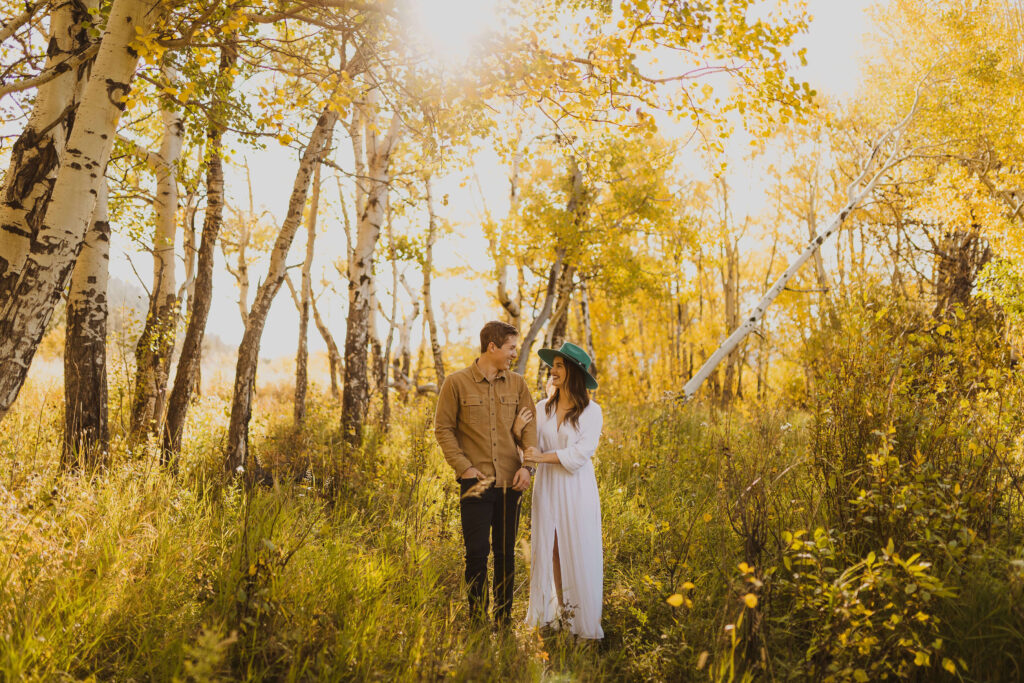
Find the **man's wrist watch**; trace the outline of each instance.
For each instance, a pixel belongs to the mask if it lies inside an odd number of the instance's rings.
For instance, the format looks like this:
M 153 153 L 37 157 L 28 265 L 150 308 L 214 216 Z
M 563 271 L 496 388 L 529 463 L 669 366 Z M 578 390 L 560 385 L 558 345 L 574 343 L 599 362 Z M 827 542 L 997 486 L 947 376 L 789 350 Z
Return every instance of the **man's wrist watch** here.
M 523 469 L 526 469 L 532 478 L 535 475 L 536 469 L 535 467 L 526 465 L 523 465 Z

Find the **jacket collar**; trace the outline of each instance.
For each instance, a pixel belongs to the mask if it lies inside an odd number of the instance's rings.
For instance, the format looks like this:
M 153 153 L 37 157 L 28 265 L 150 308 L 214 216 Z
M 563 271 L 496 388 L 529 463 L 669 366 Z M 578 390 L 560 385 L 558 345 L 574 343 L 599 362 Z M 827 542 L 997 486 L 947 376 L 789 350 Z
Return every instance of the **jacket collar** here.
M 478 366 L 479 357 L 471 364 L 471 371 L 475 382 L 481 382 L 486 381 L 486 378 Z M 502 369 L 497 372 L 494 378 L 495 381 L 499 380 L 503 380 L 507 378 L 507 370 Z

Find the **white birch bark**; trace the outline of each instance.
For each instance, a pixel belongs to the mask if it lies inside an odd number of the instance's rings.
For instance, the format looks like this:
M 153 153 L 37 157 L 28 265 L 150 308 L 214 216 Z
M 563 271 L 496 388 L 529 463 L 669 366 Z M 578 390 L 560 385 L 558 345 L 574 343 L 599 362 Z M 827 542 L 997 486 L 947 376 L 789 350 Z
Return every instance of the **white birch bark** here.
M 64 356 L 64 378 L 65 394 L 62 466 L 69 469 L 96 464 L 107 448 L 109 435 L 107 414 L 106 339 L 108 308 L 107 293 L 110 235 L 107 211 L 107 185 L 104 181 L 100 187 L 92 224 L 86 235 L 72 274 L 66 310 L 67 323 Z
M 308 382 L 308 334 L 310 307 L 312 298 L 311 285 L 312 262 L 314 257 L 315 240 L 320 193 L 321 173 L 321 164 L 317 163 L 315 168 L 309 210 L 306 223 L 307 233 L 305 255 L 301 275 L 301 293 L 298 301 L 299 323 L 299 334 L 296 358 L 296 380 L 293 415 L 296 425 L 303 425 L 306 411 L 306 398 Z
M 341 427 L 343 435 L 352 445 L 361 443 L 363 426 L 368 409 L 369 393 L 367 370 L 367 348 L 370 336 L 370 318 L 374 311 L 371 307 L 375 249 L 387 208 L 390 177 L 391 154 L 401 134 L 402 126 L 398 113 L 393 115 L 386 133 L 380 136 L 375 101 L 370 97 L 361 114 L 362 130 L 354 130 L 356 136 L 362 135 L 366 161 L 365 200 L 358 215 L 355 244 L 349 264 L 349 304 L 345 348 L 345 380 L 343 389 Z M 360 204 L 357 191 L 357 206 Z M 361 186 L 357 178 L 357 189 Z
M 161 111 L 163 130 L 160 150 L 156 153 L 147 155 L 147 162 L 157 179 L 157 190 L 154 203 L 155 225 L 153 248 L 153 281 L 149 310 L 145 326 L 136 346 L 136 375 L 131 428 L 134 436 L 141 437 L 158 432 L 163 417 L 170 363 L 174 345 L 178 311 L 175 272 L 175 253 L 177 229 L 178 194 L 177 166 L 180 161 L 184 138 L 184 126 L 182 114 L 173 107 L 173 103 L 164 101 Z M 172 83 L 177 76 L 165 67 L 164 73 Z
M 139 57 L 138 53 L 130 47 L 137 30 L 148 31 L 163 10 L 163 4 L 155 0 L 115 0 L 96 60 L 83 94 L 43 221 L 25 259 L 14 264 L 4 256 L 6 273 L 16 274 L 0 284 L 0 420 L 5 416 L 20 390 L 37 347 L 71 274 L 71 270 L 94 211 L 104 168 L 109 158 L 117 126 Z
M 565 255 L 565 248 L 559 247 L 556 253 L 556 258 L 550 269 L 544 301 L 540 311 L 535 318 L 523 340 L 517 361 L 516 372 L 520 374 L 525 373 L 532 347 L 541 329 L 550 317 L 553 308 L 558 283 Z
M 206 188 L 207 202 L 197 260 L 193 292 L 195 297 L 190 299 L 188 321 L 167 410 L 162 441 L 161 462 L 165 464 L 176 462 L 173 457 L 180 449 L 187 412 L 193 388 L 198 392 L 202 343 L 211 302 L 214 259 L 217 240 L 222 224 L 224 201 L 224 185 L 221 144 L 225 126 L 220 118 L 231 84 L 231 70 L 237 58 L 236 50 L 230 43 L 221 48 L 218 77 L 217 94 L 213 99 L 207 130 L 206 153 L 207 159 Z
M 331 385 L 331 396 L 336 399 L 340 398 L 339 380 L 342 373 L 342 357 L 336 342 L 328 327 L 319 312 L 317 305 L 317 297 L 312 297 L 311 302 L 311 307 L 315 324 L 328 349 L 329 366 Z
M 437 385 L 442 386 L 446 375 L 442 350 L 440 345 L 432 298 L 432 290 L 433 249 L 437 236 L 437 227 L 432 194 L 432 178 L 428 175 L 425 182 L 428 213 L 428 231 L 423 266 L 423 305 L 430 337 L 430 344 Z
M 325 109 L 320 116 L 301 159 L 294 183 L 287 214 L 273 248 L 267 275 L 257 290 L 254 302 L 249 311 L 248 321 L 238 353 L 225 460 L 226 468 L 230 473 L 248 467 L 248 427 L 251 417 L 253 392 L 260 344 L 267 316 L 272 302 L 284 280 L 286 271 L 285 259 L 300 224 L 314 168 L 320 162 L 330 145 L 331 132 L 337 120 L 337 113 Z
M 593 376 L 597 377 L 597 360 L 594 347 L 590 308 L 589 289 L 585 278 L 580 285 L 580 311 L 581 325 L 584 337 L 585 347 L 591 359 L 591 367 L 590 372 Z
M 67 69 L 51 80 L 39 86 L 30 119 L 11 150 L 10 162 L 0 197 L 0 290 L 7 292 L 9 279 L 16 278 L 29 254 L 50 198 L 54 182 L 75 117 L 75 101 L 87 77 L 87 68 Z M 89 42 L 81 23 L 89 18 L 88 10 L 98 6 L 98 0 L 60 3 L 51 10 L 49 28 L 49 42 L 44 70 L 52 70 L 75 53 L 86 49 Z
M 718 366 L 759 324 L 767 309 L 784 289 L 799 269 L 815 254 L 822 244 L 838 231 L 848 217 L 873 191 L 879 179 L 911 154 L 901 148 L 902 135 L 916 112 L 923 83 L 918 85 L 913 104 L 905 118 L 881 136 L 874 146 L 861 172 L 850 184 L 847 189 L 848 202 L 831 221 L 812 238 L 802 252 L 794 258 L 753 310 L 707 360 L 698 371 L 683 387 L 680 398 L 685 401 L 691 400 L 699 388 Z M 863 186 L 861 185 L 871 172 L 885 144 L 891 144 L 894 149 Z
M 407 401 L 410 392 L 413 387 L 411 376 L 411 339 L 414 321 L 420 316 L 420 303 L 417 294 L 411 287 L 403 274 L 400 278 L 400 282 L 410 298 L 412 305 L 412 312 L 403 318 L 401 323 L 398 327 L 398 348 L 393 361 L 393 380 L 403 402 Z

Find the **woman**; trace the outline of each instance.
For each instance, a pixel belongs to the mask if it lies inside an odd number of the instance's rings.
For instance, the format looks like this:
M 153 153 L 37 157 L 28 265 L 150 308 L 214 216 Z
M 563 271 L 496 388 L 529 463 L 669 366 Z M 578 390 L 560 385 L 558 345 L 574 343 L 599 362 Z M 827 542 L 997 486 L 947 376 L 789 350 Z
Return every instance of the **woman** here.
M 565 342 L 559 350 L 542 349 L 537 353 L 549 367 L 555 393 L 537 404 L 536 413 L 539 448 L 529 448 L 524 454 L 525 463 L 537 466 L 532 503 L 532 555 L 530 599 L 526 622 L 539 627 L 561 620 L 567 622 L 571 632 L 582 638 L 599 639 L 604 635 L 601 626 L 603 571 L 600 504 L 592 459 L 598 443 L 603 421 L 601 407 L 589 399 L 588 391 L 599 386 L 589 372 L 591 360 L 581 347 Z

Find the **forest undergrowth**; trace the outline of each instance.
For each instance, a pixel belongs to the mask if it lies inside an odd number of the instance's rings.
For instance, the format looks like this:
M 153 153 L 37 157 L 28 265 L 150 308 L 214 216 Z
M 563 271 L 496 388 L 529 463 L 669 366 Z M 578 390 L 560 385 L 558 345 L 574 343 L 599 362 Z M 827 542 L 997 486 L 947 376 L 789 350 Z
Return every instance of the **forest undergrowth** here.
M 456 485 L 433 440 L 431 398 L 395 406 L 390 431 L 370 433 L 362 450 L 347 453 L 341 444 L 337 401 L 314 391 L 305 425 L 298 431 L 291 424 L 289 387 L 264 386 L 259 391 L 252 443 L 265 475 L 251 489 L 222 473 L 221 443 L 227 428 L 227 403 L 210 391 L 194 405 L 187 443 L 176 470 L 163 469 L 151 448 L 130 452 L 119 438 L 101 471 L 60 473 L 60 394 L 27 386 L 0 436 L 0 677 L 6 680 L 854 680 L 1015 680 L 1024 675 L 1024 544 L 1021 520 L 1020 444 L 1022 385 L 1005 347 L 974 314 L 953 313 L 941 322 L 909 312 L 867 307 L 809 342 L 807 392 L 766 403 L 740 401 L 726 409 L 706 404 L 634 403 L 623 397 L 599 396 L 608 417 L 597 459 L 605 548 L 604 642 L 586 645 L 563 632 L 538 633 L 521 624 L 528 599 L 529 495 L 522 510 L 515 609 L 518 624 L 508 634 L 470 628 L 461 584 L 463 565 Z

